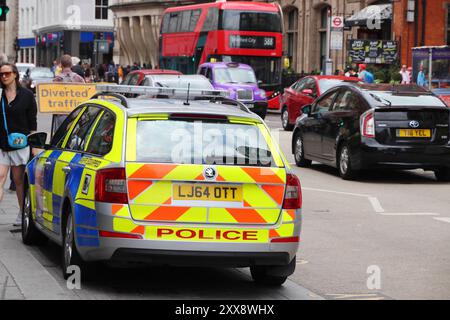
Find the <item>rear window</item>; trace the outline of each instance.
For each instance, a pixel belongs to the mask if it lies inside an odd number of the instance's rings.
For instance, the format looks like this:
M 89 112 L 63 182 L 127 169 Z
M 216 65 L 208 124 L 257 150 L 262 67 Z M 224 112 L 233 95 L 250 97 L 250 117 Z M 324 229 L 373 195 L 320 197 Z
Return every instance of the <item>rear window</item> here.
M 152 163 L 170 163 L 193 164 L 261 166 L 267 167 L 275 166 L 272 155 L 264 137 L 256 125 L 248 124 L 233 124 L 228 122 L 179 120 L 150 120 L 148 121 L 138 121 L 136 143 L 136 161 Z

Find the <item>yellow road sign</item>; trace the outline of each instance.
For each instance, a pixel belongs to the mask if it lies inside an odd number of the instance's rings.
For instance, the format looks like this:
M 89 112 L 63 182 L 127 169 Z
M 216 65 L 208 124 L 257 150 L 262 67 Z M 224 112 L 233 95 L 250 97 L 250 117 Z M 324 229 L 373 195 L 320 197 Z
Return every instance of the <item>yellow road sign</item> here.
M 44 84 L 38 84 L 36 90 L 37 102 L 41 113 L 63 114 L 67 114 L 74 110 L 77 106 L 91 98 L 96 92 L 96 84 L 62 83 L 46 83 Z

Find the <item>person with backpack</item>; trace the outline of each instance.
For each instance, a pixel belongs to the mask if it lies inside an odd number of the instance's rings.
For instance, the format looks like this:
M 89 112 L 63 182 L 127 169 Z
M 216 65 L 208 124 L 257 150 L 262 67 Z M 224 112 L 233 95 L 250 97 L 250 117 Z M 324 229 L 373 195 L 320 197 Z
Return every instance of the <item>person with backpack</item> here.
M 374 83 L 374 77 L 372 73 L 366 69 L 366 65 L 364 64 L 360 64 L 359 67 L 359 79 L 365 83 L 369 83 L 368 84 Z

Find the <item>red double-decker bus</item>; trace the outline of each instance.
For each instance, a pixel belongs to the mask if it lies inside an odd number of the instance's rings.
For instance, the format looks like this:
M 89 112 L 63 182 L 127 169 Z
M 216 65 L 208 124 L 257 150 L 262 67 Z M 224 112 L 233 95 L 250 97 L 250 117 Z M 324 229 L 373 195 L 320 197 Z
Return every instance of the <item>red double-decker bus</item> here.
M 233 1 L 231 2 L 218 2 L 168 8 L 164 13 L 160 30 L 159 67 L 165 69 L 174 69 L 186 74 L 196 73 L 199 64 L 206 62 L 236 62 L 248 64 L 254 69 L 257 79 L 261 82 L 259 86 L 267 92 L 269 109 L 278 109 L 281 80 L 282 40 L 283 27 L 281 7 L 276 3 L 269 3 Z

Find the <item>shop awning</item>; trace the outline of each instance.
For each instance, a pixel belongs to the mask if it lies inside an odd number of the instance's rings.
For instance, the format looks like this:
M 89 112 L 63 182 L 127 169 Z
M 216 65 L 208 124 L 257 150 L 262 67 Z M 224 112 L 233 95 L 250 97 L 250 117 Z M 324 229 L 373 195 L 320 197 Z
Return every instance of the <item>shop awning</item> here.
M 375 23 L 375 19 L 384 20 L 392 20 L 392 4 L 381 4 L 379 5 L 371 5 L 366 7 L 349 18 L 345 19 L 345 26 L 348 27 L 358 26 L 367 27 L 369 23 Z

